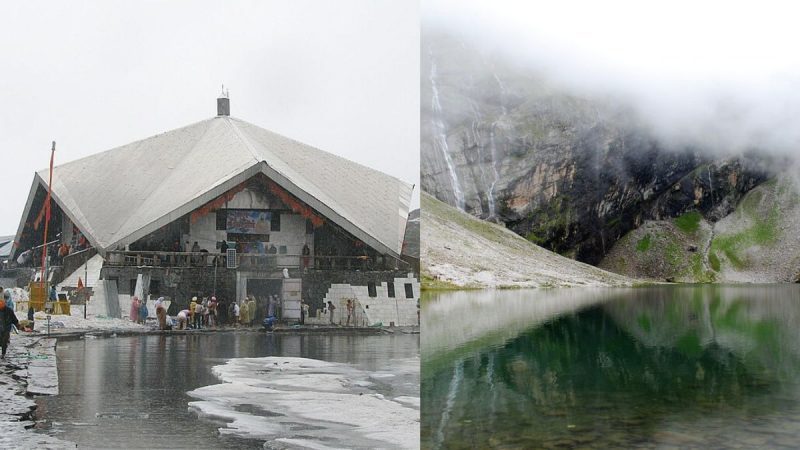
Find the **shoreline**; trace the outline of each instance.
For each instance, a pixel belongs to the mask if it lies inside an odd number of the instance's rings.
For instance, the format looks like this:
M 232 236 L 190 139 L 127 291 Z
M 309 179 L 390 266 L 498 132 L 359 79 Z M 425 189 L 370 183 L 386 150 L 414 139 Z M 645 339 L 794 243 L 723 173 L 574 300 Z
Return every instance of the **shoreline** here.
M 45 333 L 38 333 L 32 336 L 68 340 L 80 339 L 85 336 L 102 337 L 124 337 L 146 335 L 155 335 L 170 336 L 221 333 L 250 333 L 273 334 L 341 334 L 371 335 L 400 333 L 409 334 L 420 334 L 419 326 L 407 327 L 352 327 L 303 326 L 295 328 L 291 327 L 281 327 L 268 331 L 262 328 L 255 327 L 247 328 L 214 328 L 173 330 L 114 328 L 102 329 L 93 328 L 83 329 L 62 329 L 51 330 L 50 334 Z

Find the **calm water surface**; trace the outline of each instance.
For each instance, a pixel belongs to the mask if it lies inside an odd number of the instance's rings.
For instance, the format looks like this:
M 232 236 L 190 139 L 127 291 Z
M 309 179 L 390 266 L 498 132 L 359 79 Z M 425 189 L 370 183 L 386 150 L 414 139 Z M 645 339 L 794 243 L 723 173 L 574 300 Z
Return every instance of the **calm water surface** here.
M 229 358 L 273 356 L 302 357 L 349 364 L 362 370 L 373 371 L 391 370 L 393 360 L 405 360 L 419 356 L 419 335 L 384 335 L 366 336 L 336 335 L 281 335 L 258 333 L 213 333 L 209 334 L 169 336 L 144 336 L 63 341 L 57 346 L 60 392 L 58 396 L 40 398 L 37 416 L 46 422 L 44 431 L 78 444 L 82 448 L 261 448 L 265 442 L 220 435 L 217 430 L 222 425 L 200 418 L 188 410 L 187 403 L 194 400 L 185 394 L 195 388 L 220 383 L 211 373 L 212 366 L 222 364 Z M 375 390 L 388 397 L 419 396 L 419 379 L 417 374 L 407 374 L 403 379 L 392 378 L 388 383 L 374 386 Z
M 611 448 L 800 448 L 800 285 L 761 286 L 706 286 L 475 292 L 429 295 L 423 301 L 422 356 L 422 448 L 561 448 L 584 447 Z

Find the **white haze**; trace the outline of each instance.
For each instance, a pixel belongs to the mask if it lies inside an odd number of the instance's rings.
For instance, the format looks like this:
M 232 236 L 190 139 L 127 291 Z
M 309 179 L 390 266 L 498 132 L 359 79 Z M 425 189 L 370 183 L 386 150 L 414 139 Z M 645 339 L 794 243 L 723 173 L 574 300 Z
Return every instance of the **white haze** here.
M 655 2 L 629 1 L 516 1 L 436 0 L 422 3 L 425 26 L 459 35 L 485 51 L 498 53 L 514 62 L 538 71 L 570 90 L 579 94 L 615 97 L 632 105 L 668 145 L 695 145 L 717 152 L 736 152 L 751 149 L 792 156 L 800 155 L 800 127 L 796 123 L 800 109 L 800 28 L 797 24 L 798 12 L 787 3 L 776 2 L 672 1 Z
M 77 1 L 33 0 L 3 2 L 0 18 L 0 161 L 3 172 L 0 235 L 15 234 L 35 171 L 47 167 L 51 140 L 57 142 L 56 165 L 215 116 L 221 82 L 231 91 L 231 115 L 384 172 L 419 186 L 419 4 L 407 1 L 327 0 L 235 0 L 222 2 L 209 0 Z M 135 167 L 119 175 L 121 179 L 137 176 Z M 413 204 L 419 205 L 417 188 Z

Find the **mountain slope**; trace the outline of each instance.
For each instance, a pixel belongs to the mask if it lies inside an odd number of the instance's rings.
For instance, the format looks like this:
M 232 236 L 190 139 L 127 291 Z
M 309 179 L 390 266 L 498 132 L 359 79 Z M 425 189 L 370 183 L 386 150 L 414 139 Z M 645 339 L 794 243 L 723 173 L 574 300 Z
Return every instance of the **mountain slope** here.
M 764 283 L 796 281 L 800 272 L 800 196 L 796 180 L 791 176 L 784 174 L 750 190 L 736 206 L 733 212 L 715 223 L 708 222 L 697 213 L 688 213 L 675 219 L 646 222 L 619 240 L 600 264 L 601 268 L 639 278 L 660 280 L 669 279 L 686 282 L 747 282 Z
M 437 280 L 463 287 L 542 287 L 565 286 L 622 286 L 634 284 L 634 280 L 593 267 L 558 255 L 535 245 L 501 226 L 480 220 L 443 203 L 422 191 L 421 200 L 422 219 L 421 230 L 421 254 L 423 279 L 428 281 Z

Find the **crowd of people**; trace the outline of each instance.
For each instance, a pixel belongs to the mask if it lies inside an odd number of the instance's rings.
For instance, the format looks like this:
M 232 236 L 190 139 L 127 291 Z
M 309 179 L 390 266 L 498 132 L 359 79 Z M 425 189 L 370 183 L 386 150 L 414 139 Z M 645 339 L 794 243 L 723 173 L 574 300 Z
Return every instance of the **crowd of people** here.
M 159 329 L 164 330 L 178 329 L 176 330 L 228 327 L 252 327 L 261 326 L 264 319 L 273 318 L 273 323 L 278 317 L 279 300 L 277 295 L 271 295 L 259 302 L 255 296 L 250 295 L 238 302 L 226 302 L 218 300 L 215 296 L 198 298 L 193 296 L 187 306 L 180 308 L 173 302 L 168 306 L 163 296 L 159 297 L 153 304 Z M 145 324 L 149 313 L 146 300 L 134 296 L 131 303 L 129 316 L 131 321 L 141 324 Z

